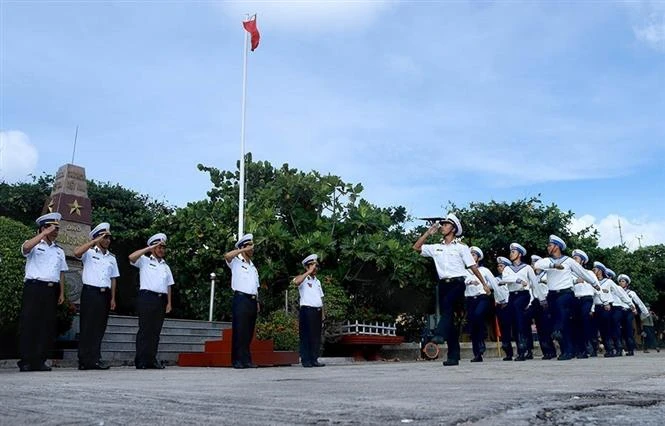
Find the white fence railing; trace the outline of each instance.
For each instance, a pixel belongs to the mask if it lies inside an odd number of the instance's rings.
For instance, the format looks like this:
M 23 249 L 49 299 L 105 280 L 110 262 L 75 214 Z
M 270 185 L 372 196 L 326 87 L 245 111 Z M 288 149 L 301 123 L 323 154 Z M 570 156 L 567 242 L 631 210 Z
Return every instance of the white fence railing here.
M 330 336 L 355 335 L 364 335 L 387 336 L 396 336 L 396 325 L 393 323 L 376 322 L 372 323 L 362 323 L 356 320 L 355 322 L 347 321 L 345 323 L 337 324 L 335 328 L 331 331 Z

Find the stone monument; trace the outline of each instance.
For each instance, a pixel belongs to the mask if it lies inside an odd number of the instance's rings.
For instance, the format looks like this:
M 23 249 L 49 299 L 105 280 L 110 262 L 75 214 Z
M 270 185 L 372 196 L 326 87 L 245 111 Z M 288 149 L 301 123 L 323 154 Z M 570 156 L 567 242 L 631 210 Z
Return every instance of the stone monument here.
M 61 213 L 60 231 L 57 242 L 64 249 L 69 270 L 65 275 L 69 300 L 78 304 L 82 287 L 81 273 L 83 263 L 74 257 L 73 252 L 76 247 L 88 241 L 91 228 L 91 203 L 88 197 L 85 171 L 83 167 L 71 164 L 65 164 L 59 168 L 51 195 L 47 200 L 43 209 L 44 213 L 51 212 L 57 212 Z

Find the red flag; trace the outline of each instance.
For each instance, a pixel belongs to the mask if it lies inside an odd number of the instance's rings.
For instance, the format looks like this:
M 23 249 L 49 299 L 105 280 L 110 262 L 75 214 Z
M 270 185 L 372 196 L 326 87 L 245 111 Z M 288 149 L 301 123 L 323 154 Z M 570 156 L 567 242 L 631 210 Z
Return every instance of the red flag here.
M 251 34 L 251 51 L 254 51 L 258 47 L 260 39 L 260 34 L 257 27 L 256 16 L 255 14 L 250 20 L 243 22 L 243 26 L 245 30 Z

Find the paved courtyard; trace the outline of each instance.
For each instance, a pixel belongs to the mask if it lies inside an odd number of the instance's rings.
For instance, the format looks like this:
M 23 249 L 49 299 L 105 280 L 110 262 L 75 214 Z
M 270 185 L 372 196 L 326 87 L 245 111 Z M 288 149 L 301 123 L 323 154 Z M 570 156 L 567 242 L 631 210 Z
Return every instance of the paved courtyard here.
M 665 425 L 665 354 L 639 354 L 631 358 L 575 360 L 566 362 L 536 360 L 519 363 L 491 359 L 482 364 L 472 364 L 465 360 L 457 367 L 442 367 L 440 362 L 384 362 L 329 365 L 325 368 L 305 369 L 298 366 L 249 370 L 170 367 L 162 371 L 149 370 L 141 371 L 126 367 L 117 367 L 107 371 L 80 371 L 68 368 L 58 368 L 49 373 L 20 373 L 15 369 L 0 369 L 0 425 L 34 424 L 101 425 L 146 424 L 448 424 L 564 425 L 579 424 L 629 425 Z

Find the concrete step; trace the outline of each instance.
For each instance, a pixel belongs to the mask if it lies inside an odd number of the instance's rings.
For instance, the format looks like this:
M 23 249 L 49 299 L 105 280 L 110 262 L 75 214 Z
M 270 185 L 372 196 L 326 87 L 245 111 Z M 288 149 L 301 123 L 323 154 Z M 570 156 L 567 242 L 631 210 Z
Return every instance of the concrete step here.
M 211 322 L 195 320 L 165 318 L 163 327 L 191 329 L 200 329 L 219 330 L 232 327 L 230 322 Z M 108 323 L 107 327 L 114 326 L 138 326 L 138 318 L 134 316 L 124 316 L 110 315 L 108 319 Z
M 222 338 L 218 335 L 203 336 L 199 335 L 189 335 L 180 333 L 162 332 L 160 335 L 160 344 L 165 343 L 174 343 L 176 342 L 192 344 L 198 344 L 203 345 L 204 341 L 215 340 Z M 107 343 L 128 342 L 135 342 L 136 338 L 136 332 L 106 332 L 102 341 Z
M 175 327 L 170 327 L 164 326 L 161 331 L 161 335 L 172 335 L 193 336 L 208 339 L 217 339 L 221 338 L 222 332 L 223 329 L 208 329 L 196 328 L 190 329 Z M 114 334 L 136 334 L 139 328 L 138 325 L 121 325 L 107 326 L 105 335 Z
M 203 351 L 204 345 L 200 343 L 181 342 L 177 341 L 169 342 L 162 342 L 160 339 L 159 347 L 159 351 L 167 351 L 192 352 Z M 135 345 L 135 341 L 127 342 L 110 342 L 102 341 L 101 348 L 102 353 L 106 352 L 125 351 L 134 351 L 136 347 Z

